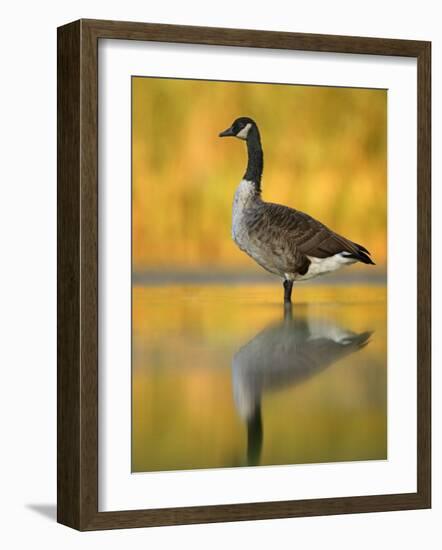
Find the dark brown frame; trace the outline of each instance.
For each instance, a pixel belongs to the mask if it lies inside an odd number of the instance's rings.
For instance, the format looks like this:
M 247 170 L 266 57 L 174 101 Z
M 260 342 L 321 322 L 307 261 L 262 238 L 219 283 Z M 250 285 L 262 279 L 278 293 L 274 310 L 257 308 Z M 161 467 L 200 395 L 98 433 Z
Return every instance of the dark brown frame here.
M 80 20 L 58 28 L 58 312 L 58 460 L 58 522 L 80 530 L 91 530 L 337 514 L 427 508 L 431 507 L 431 372 L 430 367 L 431 279 L 430 239 L 431 125 L 431 42 L 277 32 L 91 20 Z M 98 512 L 98 174 L 97 170 L 98 144 L 98 40 L 102 38 L 246 47 L 413 57 L 417 58 L 418 76 L 418 200 L 418 329 L 417 440 L 418 444 L 416 493 L 222 505 L 106 512 Z

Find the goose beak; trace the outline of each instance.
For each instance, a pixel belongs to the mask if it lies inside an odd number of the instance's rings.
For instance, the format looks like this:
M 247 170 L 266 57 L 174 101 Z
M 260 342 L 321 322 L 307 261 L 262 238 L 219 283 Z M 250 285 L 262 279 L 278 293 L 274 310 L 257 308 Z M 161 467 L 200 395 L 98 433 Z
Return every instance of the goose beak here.
M 235 135 L 231 127 L 219 133 L 219 137 L 226 137 L 233 136 Z

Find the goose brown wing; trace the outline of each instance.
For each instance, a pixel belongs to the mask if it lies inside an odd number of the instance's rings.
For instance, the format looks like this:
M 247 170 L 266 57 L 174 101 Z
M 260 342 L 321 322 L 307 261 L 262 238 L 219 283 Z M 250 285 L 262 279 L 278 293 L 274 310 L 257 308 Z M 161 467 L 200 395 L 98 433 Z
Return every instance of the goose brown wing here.
M 280 233 L 280 238 L 290 242 L 296 250 L 299 265 L 308 260 L 307 256 L 326 258 L 341 253 L 347 253 L 348 257 L 366 263 L 373 263 L 369 256 L 368 250 L 332 231 L 326 226 L 305 213 L 282 205 L 271 203 L 264 203 L 265 216 L 267 223 Z

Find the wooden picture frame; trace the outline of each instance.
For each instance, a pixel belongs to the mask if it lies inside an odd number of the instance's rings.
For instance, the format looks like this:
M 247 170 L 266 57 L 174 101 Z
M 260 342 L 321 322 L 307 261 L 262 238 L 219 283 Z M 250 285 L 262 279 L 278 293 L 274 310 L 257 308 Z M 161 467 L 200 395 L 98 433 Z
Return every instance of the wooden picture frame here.
M 430 42 L 401 40 L 184 26 L 93 20 L 80 20 L 58 28 L 58 361 L 58 522 L 80 530 L 90 530 L 260 519 L 429 508 L 431 504 L 430 393 L 430 228 L 431 48 Z M 411 493 L 222 505 L 107 512 L 98 512 L 98 161 L 98 43 L 99 39 L 116 39 L 292 50 L 413 57 L 417 59 L 418 75 L 418 200 L 418 291 L 417 468 L 417 493 Z

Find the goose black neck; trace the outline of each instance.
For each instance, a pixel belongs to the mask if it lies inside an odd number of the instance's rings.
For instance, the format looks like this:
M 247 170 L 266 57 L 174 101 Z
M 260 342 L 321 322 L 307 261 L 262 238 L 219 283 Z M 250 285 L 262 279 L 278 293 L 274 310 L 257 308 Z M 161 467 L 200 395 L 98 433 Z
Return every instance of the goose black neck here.
M 257 191 L 259 194 L 261 191 L 261 180 L 263 169 L 263 152 L 259 132 L 256 126 L 253 126 L 250 130 L 247 137 L 248 160 L 247 169 L 243 178 L 254 183 Z

